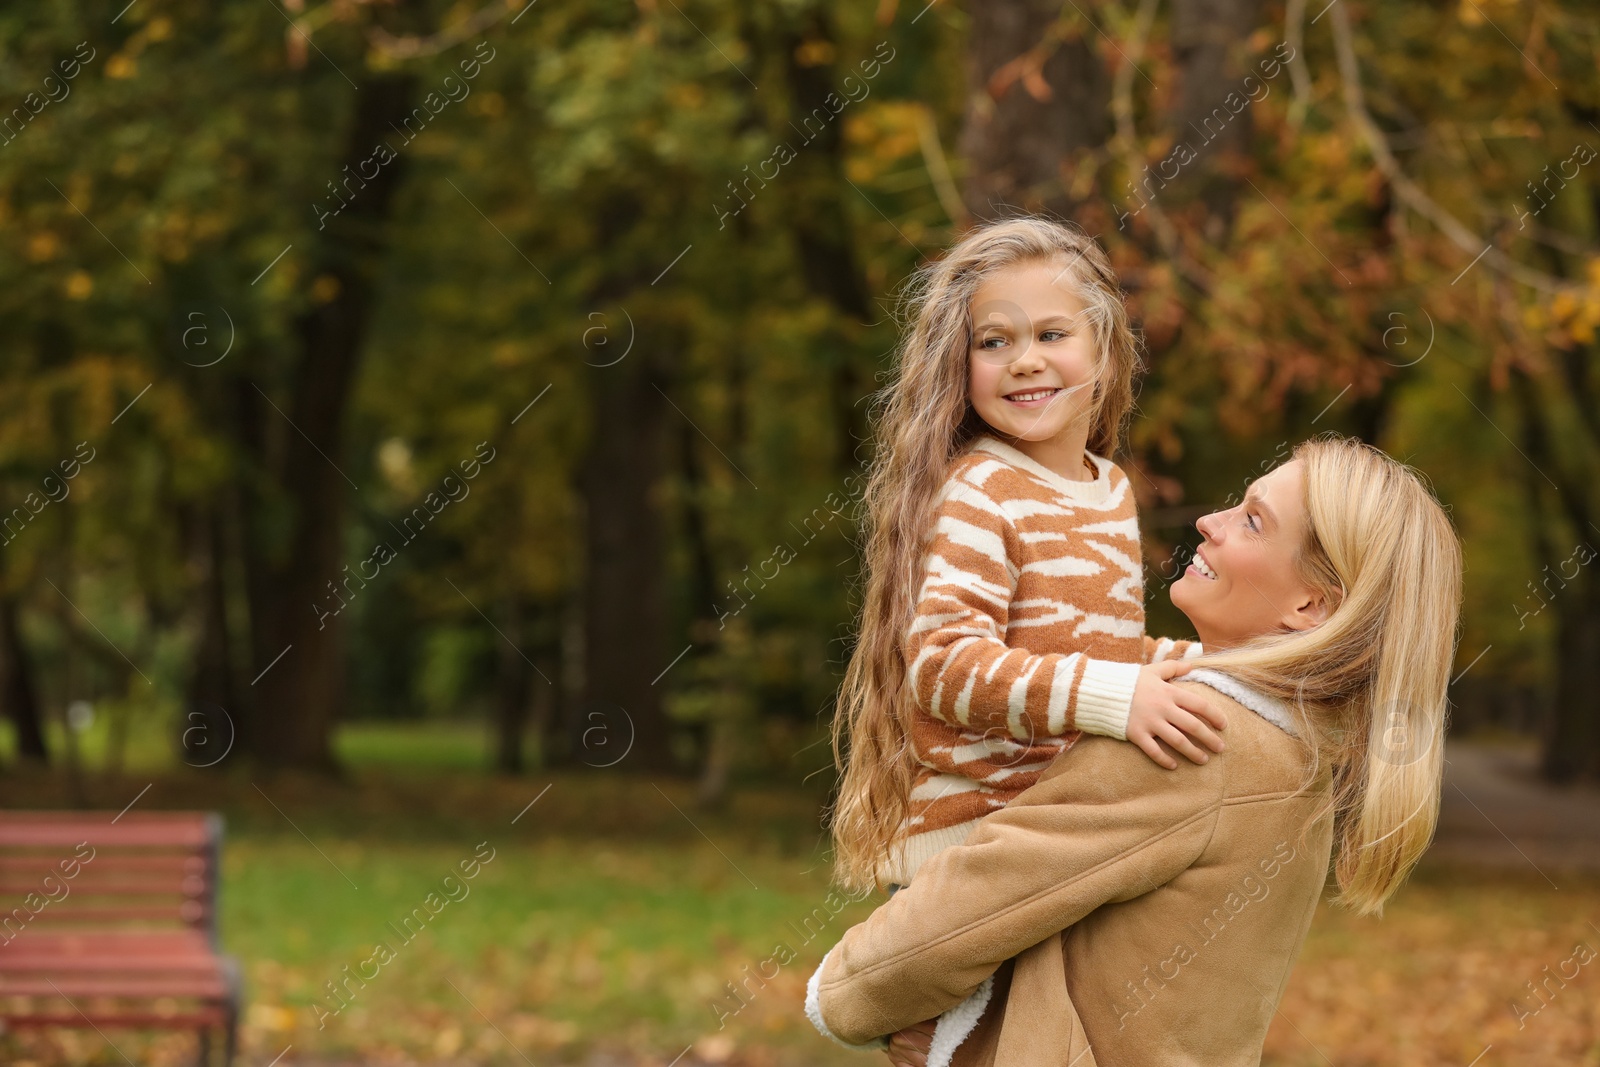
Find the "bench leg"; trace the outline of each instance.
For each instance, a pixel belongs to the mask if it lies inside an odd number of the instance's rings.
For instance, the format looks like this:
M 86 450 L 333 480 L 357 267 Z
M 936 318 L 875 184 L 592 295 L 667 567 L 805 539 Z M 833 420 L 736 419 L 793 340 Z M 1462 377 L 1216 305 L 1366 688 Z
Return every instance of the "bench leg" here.
M 223 1067 L 232 1067 L 237 1049 L 237 1001 L 232 1001 L 229 1005 L 224 1034 L 224 1044 Z
M 237 1051 L 238 1035 L 238 1019 L 242 997 L 242 983 L 237 961 L 228 956 L 225 962 L 225 973 L 227 977 L 228 990 L 225 1007 L 223 1067 L 232 1067 Z

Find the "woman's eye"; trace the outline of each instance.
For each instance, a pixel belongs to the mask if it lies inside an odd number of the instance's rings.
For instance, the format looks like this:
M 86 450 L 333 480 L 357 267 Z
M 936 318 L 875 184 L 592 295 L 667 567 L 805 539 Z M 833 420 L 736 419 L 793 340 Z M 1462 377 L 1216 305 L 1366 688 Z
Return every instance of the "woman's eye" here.
M 1259 532 L 1259 528 L 1255 516 L 1247 514 L 1247 524 L 1252 531 Z

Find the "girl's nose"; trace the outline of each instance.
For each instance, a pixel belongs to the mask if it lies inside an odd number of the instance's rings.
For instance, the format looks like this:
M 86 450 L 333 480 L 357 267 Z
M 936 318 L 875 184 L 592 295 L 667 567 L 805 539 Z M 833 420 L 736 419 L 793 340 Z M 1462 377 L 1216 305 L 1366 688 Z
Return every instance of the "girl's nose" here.
M 1010 365 L 1010 369 L 1015 373 L 1026 373 L 1042 368 L 1046 363 L 1030 335 L 1023 335 L 1018 337 L 1016 344 L 1015 355 Z

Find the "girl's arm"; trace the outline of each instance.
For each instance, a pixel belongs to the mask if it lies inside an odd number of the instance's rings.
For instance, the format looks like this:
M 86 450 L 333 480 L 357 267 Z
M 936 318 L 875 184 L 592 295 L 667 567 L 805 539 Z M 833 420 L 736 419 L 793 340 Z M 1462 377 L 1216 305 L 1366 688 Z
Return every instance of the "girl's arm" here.
M 1144 637 L 1144 664 L 1175 660 L 1192 660 L 1198 658 L 1204 651 L 1201 642 L 1167 638 L 1154 638 L 1148 635 Z
M 1143 721 L 1174 725 L 1159 735 L 1194 760 L 1200 753 L 1182 734 L 1202 738 L 1215 749 L 1220 745 L 1196 716 L 1212 717 L 1203 697 L 1169 684 L 1170 669 L 1141 671 L 1141 664 L 1092 659 L 1078 652 L 1034 654 L 1004 644 L 1020 556 L 1018 534 L 1004 510 L 974 486 L 957 480 L 948 485 L 938 507 L 915 617 L 907 637 L 908 680 L 919 706 L 941 721 L 979 731 L 1000 728 L 1022 742 L 1076 730 L 1129 740 L 1128 725 L 1138 689 Z

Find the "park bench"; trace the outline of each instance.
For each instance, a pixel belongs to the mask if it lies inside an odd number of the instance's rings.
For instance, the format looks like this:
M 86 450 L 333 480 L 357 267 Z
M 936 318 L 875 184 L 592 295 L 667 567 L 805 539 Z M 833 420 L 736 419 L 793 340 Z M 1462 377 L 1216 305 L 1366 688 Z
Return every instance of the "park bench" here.
M 222 821 L 215 813 L 5 812 L 0 812 L 0 1023 L 7 1027 L 49 1026 L 154 1028 L 197 1031 L 199 1063 L 208 1065 L 213 1057 L 213 1035 L 220 1032 L 224 1067 L 235 1054 L 239 990 L 238 966 L 217 947 L 216 901 Z

